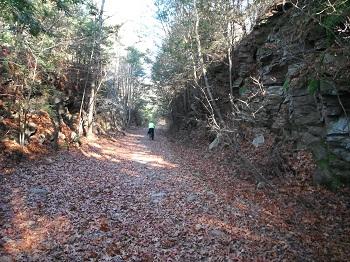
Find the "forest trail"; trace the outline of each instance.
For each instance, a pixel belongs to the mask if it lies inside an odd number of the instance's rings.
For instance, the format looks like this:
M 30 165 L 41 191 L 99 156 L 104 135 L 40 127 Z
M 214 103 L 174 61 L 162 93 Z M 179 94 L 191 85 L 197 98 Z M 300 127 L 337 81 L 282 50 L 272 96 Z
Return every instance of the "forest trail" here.
M 62 151 L 48 158 L 18 166 L 14 174 L 1 176 L 0 225 L 0 261 L 43 261 L 48 260 L 77 261 L 238 261 L 246 259 L 307 261 L 324 260 L 328 257 L 345 258 L 348 251 L 346 221 L 332 221 L 333 226 L 326 230 L 325 217 L 319 217 L 318 210 L 307 208 L 304 203 L 297 207 L 298 200 L 276 202 L 247 182 L 233 178 L 229 181 L 214 174 L 213 179 L 204 179 L 190 160 L 192 156 L 183 157 L 165 137 L 156 132 L 155 141 L 150 141 L 146 135 L 146 130 L 134 129 L 121 139 L 96 139 L 78 151 Z M 340 226 L 340 222 L 345 223 L 344 229 Z M 339 207 L 334 206 L 339 213 Z M 197 152 L 189 149 L 193 154 Z

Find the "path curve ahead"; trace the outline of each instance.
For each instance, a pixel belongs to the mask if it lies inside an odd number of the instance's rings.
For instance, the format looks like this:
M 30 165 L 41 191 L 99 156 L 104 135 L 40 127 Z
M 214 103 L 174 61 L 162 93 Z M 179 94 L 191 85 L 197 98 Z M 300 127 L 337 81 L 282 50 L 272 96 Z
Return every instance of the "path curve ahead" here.
M 155 142 L 148 140 L 145 134 L 147 130 L 135 129 L 119 140 L 98 139 L 83 147 L 81 151 L 72 152 L 62 151 L 54 156 L 19 167 L 15 173 L 4 178 L 0 213 L 2 217 L 0 232 L 3 237 L 0 243 L 0 261 L 194 261 L 233 261 L 262 259 L 273 260 L 287 259 L 305 261 L 315 260 L 320 254 L 312 246 L 306 247 L 299 242 L 300 232 L 291 232 L 283 220 L 278 225 L 272 222 L 276 215 L 239 195 L 234 195 L 227 201 L 227 191 L 211 188 L 192 168 L 192 163 L 171 151 L 167 139 L 156 132 Z

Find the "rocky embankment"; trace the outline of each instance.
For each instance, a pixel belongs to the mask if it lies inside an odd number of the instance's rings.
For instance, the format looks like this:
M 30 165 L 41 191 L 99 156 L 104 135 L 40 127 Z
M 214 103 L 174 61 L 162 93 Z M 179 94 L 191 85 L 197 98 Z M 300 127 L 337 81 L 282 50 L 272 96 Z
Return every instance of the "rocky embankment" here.
M 265 128 L 278 134 L 285 139 L 294 142 L 298 149 L 308 149 L 312 151 L 317 167 L 314 176 L 314 182 L 322 184 L 336 186 L 342 183 L 350 183 L 350 131 L 349 127 L 350 99 L 350 53 L 349 46 L 344 43 L 337 41 L 337 35 L 333 35 L 313 17 L 290 4 L 276 6 L 267 16 L 263 18 L 248 36 L 240 44 L 235 50 L 234 59 L 234 87 L 241 98 L 250 94 L 249 90 L 257 89 L 256 85 L 252 85 L 252 76 L 259 80 L 261 85 L 266 91 L 259 103 L 264 106 L 256 113 L 256 125 Z

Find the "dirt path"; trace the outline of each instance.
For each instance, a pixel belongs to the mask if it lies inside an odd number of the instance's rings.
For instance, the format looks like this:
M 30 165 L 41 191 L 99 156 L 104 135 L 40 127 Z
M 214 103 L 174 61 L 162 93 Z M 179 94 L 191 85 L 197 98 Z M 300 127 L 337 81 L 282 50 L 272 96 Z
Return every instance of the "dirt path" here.
M 150 141 L 144 136 L 145 130 L 133 130 L 120 140 L 97 139 L 77 152 L 63 151 L 47 159 L 20 166 L 13 175 L 2 176 L 2 183 L 0 207 L 1 222 L 0 261 L 192 261 L 215 261 L 268 260 L 319 261 L 345 257 L 348 243 L 346 237 L 347 224 L 339 228 L 339 224 L 349 221 L 335 221 L 329 232 L 316 232 L 325 225 L 315 224 L 319 221 L 307 221 L 317 216 L 303 207 L 286 211 L 281 209 L 292 207 L 296 202 L 272 203 L 265 193 L 257 192 L 252 184 L 233 179 L 229 187 L 236 191 L 229 191 L 224 186 L 228 186 L 224 177 L 214 176 L 224 184 L 220 188 L 202 177 L 194 167 L 200 163 L 194 164 L 180 154 L 176 155 L 165 138 L 156 134 L 156 141 Z M 330 236 L 334 241 L 339 241 L 337 249 L 333 246 L 327 247 L 327 240 Z M 313 243 L 317 237 L 320 244 Z M 246 197 L 246 192 L 250 192 L 250 198 Z

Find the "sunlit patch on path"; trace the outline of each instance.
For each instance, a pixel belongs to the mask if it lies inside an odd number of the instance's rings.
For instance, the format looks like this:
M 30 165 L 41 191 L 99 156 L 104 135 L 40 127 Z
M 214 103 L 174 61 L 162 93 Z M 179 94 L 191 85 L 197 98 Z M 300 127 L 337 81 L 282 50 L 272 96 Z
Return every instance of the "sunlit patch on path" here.
M 157 167 L 171 168 L 175 168 L 176 166 L 176 165 L 164 160 L 161 156 L 150 155 L 146 153 L 142 152 L 137 152 L 133 154 L 131 159 L 136 162 L 150 166 Z

